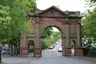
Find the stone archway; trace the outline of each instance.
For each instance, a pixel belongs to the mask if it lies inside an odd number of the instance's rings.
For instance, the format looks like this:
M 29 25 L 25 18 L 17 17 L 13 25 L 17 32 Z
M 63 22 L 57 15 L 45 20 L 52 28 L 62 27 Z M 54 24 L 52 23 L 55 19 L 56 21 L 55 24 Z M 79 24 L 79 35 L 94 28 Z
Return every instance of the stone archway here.
M 75 49 L 76 51 L 76 55 L 83 55 L 82 46 L 81 47 L 82 42 L 81 44 L 80 30 L 80 26 L 81 26 L 80 22 L 79 22 L 81 18 L 80 16 L 80 12 L 76 11 L 77 12 L 69 11 L 62 11 L 54 6 L 51 7 L 47 9 L 42 11 L 43 10 L 37 10 L 33 11 L 29 14 L 28 14 L 31 25 L 30 26 L 30 32 L 21 34 L 21 47 L 20 45 L 21 49 L 21 54 L 22 52 L 25 53 L 24 51 L 26 51 L 27 54 L 27 50 L 28 46 L 26 45 L 27 41 L 26 43 L 27 39 L 29 39 L 34 40 L 35 46 L 34 44 L 35 49 L 34 47 L 34 52 L 35 56 L 42 56 L 41 42 L 40 40 L 41 34 L 44 28 L 48 27 L 49 26 L 54 26 L 58 28 L 60 30 L 62 39 L 62 46 L 63 50 L 62 55 L 69 56 L 67 55 L 71 55 L 71 49 L 69 45 L 70 40 L 75 40 L 76 45 Z
M 65 35 L 62 33 L 64 33 L 61 27 L 56 24 L 53 24 L 48 21 L 49 22 L 48 25 L 41 27 L 40 34 L 40 36 L 43 36 L 41 34 L 43 30 L 47 28 L 48 27 L 54 27 L 58 29 L 61 35 L 59 36 L 61 36 L 61 40 L 63 40 L 61 43 L 63 44 L 62 48 L 64 48 L 66 46 L 64 45 L 65 43 L 63 39 L 65 38 L 62 38 L 62 35 Z M 66 51 L 62 50 L 63 53 L 61 54 L 63 55 L 66 53 L 64 52 Z M 43 38 L 41 38 L 39 39 L 41 40 Z M 39 42 L 43 43 L 41 41 Z
M 35 41 L 31 40 L 28 42 L 28 52 L 30 53 L 34 52 L 34 42 Z

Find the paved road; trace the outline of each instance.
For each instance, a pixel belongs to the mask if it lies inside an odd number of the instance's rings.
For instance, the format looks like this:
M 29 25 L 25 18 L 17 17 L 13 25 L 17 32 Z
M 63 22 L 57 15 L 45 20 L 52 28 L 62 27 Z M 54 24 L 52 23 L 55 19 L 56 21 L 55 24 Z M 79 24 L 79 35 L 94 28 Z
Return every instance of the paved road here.
M 76 57 L 74 56 L 68 57 L 62 56 L 62 53 L 57 51 L 59 50 L 58 49 L 61 45 L 60 43 L 59 45 L 55 45 L 57 46 L 53 49 L 49 49 L 43 50 L 43 57 L 35 60 L 30 63 L 31 64 L 96 64 L 96 58 L 80 57 Z
M 58 52 L 58 50 L 61 45 L 62 44 L 60 44 L 56 45 L 53 49 L 47 49 L 43 50 L 42 57 L 53 57 L 62 56 L 62 52 Z
M 32 61 L 32 63 L 30 64 L 96 64 L 96 61 L 91 60 L 87 59 L 88 58 L 78 57 L 67 57 L 60 56 L 56 57 L 51 57 L 43 58 L 36 60 Z M 96 58 L 94 59 L 96 60 Z
M 44 57 L 40 58 L 26 57 L 3 57 L 3 62 L 7 64 L 96 64 L 96 58 L 92 58 L 82 57 L 72 57 L 58 56 L 54 57 L 56 56 L 52 57 Z
M 39 58 L 36 58 L 32 57 L 32 55 L 30 53 L 28 57 L 17 57 L 3 56 L 3 57 L 2 61 L 7 64 L 96 64 L 96 58 L 82 57 L 68 57 L 62 56 L 62 54 L 61 53 L 57 51 L 57 49 L 53 48 L 55 49 L 50 50 L 52 49 L 48 50 L 50 49 L 43 50 L 43 57 Z M 56 46 L 56 48 L 60 47 L 58 46 Z

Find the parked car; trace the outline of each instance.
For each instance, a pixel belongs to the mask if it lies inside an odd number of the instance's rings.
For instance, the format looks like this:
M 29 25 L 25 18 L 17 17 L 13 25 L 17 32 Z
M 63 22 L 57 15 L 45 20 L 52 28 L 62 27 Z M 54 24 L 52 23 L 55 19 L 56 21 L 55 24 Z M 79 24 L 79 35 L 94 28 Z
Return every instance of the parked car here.
M 4 55 L 9 54 L 9 50 L 7 49 L 2 49 L 1 54 Z
M 60 46 L 58 50 L 58 52 L 62 52 L 62 46 Z
M 55 46 L 50 46 L 49 49 L 53 49 L 54 47 Z
M 55 45 L 54 43 L 53 47 L 57 46 Z

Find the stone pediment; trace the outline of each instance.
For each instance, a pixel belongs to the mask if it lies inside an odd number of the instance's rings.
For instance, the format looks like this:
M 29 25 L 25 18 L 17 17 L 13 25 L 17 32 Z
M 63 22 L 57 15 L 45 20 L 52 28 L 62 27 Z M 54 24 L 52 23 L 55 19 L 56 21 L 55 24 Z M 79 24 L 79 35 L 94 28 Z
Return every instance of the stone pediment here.
M 80 12 L 78 11 L 63 11 L 58 8 L 54 6 L 52 6 L 44 10 L 31 10 L 31 13 L 28 14 L 29 17 L 67 17 L 76 18 L 80 18 L 81 20 Z
M 62 11 L 56 7 L 54 6 L 51 7 L 45 10 L 35 10 L 35 12 L 33 12 L 33 15 L 36 16 L 48 16 L 57 17 L 61 17 L 68 16 L 68 14 Z
M 51 7 L 39 13 L 37 13 L 41 16 L 52 16 L 55 17 L 53 16 L 57 17 L 61 17 L 68 16 L 68 14 L 61 11 L 61 10 L 54 6 Z

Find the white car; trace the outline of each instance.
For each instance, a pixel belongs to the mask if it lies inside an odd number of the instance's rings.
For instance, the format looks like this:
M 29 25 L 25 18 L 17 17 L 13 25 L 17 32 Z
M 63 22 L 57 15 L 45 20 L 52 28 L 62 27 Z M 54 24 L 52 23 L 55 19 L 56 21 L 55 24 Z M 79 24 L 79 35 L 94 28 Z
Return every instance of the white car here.
M 50 45 L 49 49 L 53 49 L 55 47 L 51 46 Z
M 60 46 L 58 50 L 58 52 L 62 52 L 62 46 Z

